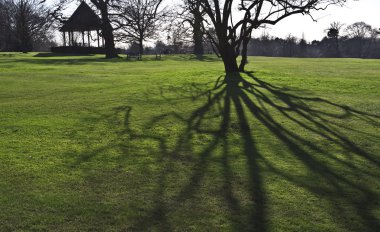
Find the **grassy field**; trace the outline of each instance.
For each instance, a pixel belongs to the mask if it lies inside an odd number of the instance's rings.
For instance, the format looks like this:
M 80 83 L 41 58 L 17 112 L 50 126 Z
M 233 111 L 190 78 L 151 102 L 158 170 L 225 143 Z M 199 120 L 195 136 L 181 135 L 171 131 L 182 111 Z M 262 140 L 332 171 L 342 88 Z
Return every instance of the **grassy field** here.
M 380 60 L 340 59 L 300 59 L 251 57 L 247 70 L 255 71 L 241 75 L 245 81 L 237 87 L 223 83 L 224 76 L 222 63 L 213 57 L 206 57 L 201 61 L 189 56 L 165 56 L 162 61 L 149 60 L 128 62 L 123 59 L 108 61 L 98 56 L 63 57 L 29 54 L 0 54 L 0 231 L 261 231 L 380 231 Z

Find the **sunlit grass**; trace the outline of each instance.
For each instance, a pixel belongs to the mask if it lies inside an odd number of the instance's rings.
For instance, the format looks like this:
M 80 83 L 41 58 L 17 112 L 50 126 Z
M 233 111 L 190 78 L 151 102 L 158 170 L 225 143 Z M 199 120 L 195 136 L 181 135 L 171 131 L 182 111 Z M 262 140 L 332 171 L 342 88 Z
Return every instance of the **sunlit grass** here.
M 209 56 L 200 61 L 191 56 L 164 56 L 162 61 L 147 56 L 144 61 L 106 60 L 99 56 L 62 56 L 58 57 L 0 53 L 0 230 L 102 231 L 378 231 L 380 227 L 380 118 L 380 61 L 353 59 L 303 59 L 251 57 L 247 69 L 255 72 L 241 74 L 247 83 L 232 87 L 222 83 L 224 76 L 222 63 L 215 57 Z

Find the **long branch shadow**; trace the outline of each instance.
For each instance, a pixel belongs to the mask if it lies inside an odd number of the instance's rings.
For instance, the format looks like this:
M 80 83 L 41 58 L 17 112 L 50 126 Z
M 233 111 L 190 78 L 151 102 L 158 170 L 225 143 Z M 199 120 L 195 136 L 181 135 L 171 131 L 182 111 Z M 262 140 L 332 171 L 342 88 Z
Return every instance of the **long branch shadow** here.
M 270 207 L 265 173 L 269 172 L 274 175 L 306 190 L 331 205 L 331 217 L 345 229 L 360 231 L 373 231 L 380 228 L 380 224 L 374 213 L 379 196 L 375 189 L 349 177 L 354 176 L 358 178 L 366 177 L 378 179 L 380 173 L 370 171 L 365 166 L 349 161 L 358 159 L 372 167 L 380 168 L 379 157 L 354 142 L 336 121 L 350 119 L 356 119 L 373 126 L 379 126 L 380 116 L 361 111 L 320 98 L 299 96 L 288 92 L 248 73 L 246 79 L 237 74 L 218 79 L 213 88 L 205 91 L 198 87 L 181 89 L 180 99 L 188 98 L 197 101 L 204 98 L 207 100 L 190 113 L 185 114 L 174 111 L 158 115 L 145 124 L 144 133 L 131 128 L 131 120 L 132 108 L 128 106 L 116 107 L 112 115 L 103 117 L 113 121 L 123 114 L 123 128 L 119 136 L 123 138 L 128 134 L 128 144 L 124 140 L 109 147 L 119 146 L 128 158 L 130 153 L 130 146 L 133 141 L 150 140 L 158 144 L 156 161 L 161 168 L 156 178 L 157 186 L 153 193 L 155 197 L 153 209 L 145 213 L 132 225 L 130 229 L 145 230 L 159 229 L 169 231 L 173 226 L 169 215 L 180 212 L 187 202 L 196 202 L 198 193 L 204 191 L 204 183 L 213 167 L 220 165 L 222 180 L 219 189 L 223 199 L 223 204 L 228 211 L 228 219 L 235 231 L 267 231 L 269 223 L 272 219 L 268 213 Z M 265 130 L 269 132 L 264 135 L 275 138 L 283 149 L 277 152 L 281 155 L 287 153 L 303 167 L 307 170 L 307 174 L 301 175 L 278 166 L 273 160 L 273 154 L 269 157 L 259 148 L 258 133 Z M 232 147 L 236 146 L 231 136 L 238 137 L 242 146 L 242 152 L 246 165 L 245 169 L 249 180 L 246 185 L 236 185 L 236 171 L 233 167 L 234 151 Z M 167 119 L 183 126 L 173 144 L 169 134 L 161 135 L 146 132 L 154 132 L 155 127 Z M 187 170 L 186 181 L 177 183 L 175 194 L 167 195 L 167 189 L 172 187 L 170 183 L 178 171 L 175 166 L 184 163 Z M 243 201 L 236 193 L 238 187 L 245 188 L 251 199 Z M 338 148 L 345 158 L 340 159 L 330 147 Z M 317 137 L 332 144 L 332 146 L 326 146 L 312 137 Z M 304 137 L 297 133 L 298 129 L 309 135 Z M 204 138 L 203 143 L 197 144 L 193 141 L 199 141 L 199 136 Z M 166 91 L 161 88 L 163 98 Z M 351 222 L 353 216 L 358 222 Z M 96 151 L 90 155 L 96 155 Z
M 294 156 L 301 160 L 304 166 L 314 174 L 328 183 L 327 187 L 316 186 L 311 183 L 295 177 L 271 165 L 265 157 L 259 154 L 260 158 L 270 170 L 306 189 L 317 194 L 323 195 L 327 194 L 331 201 L 341 201 L 353 207 L 363 222 L 357 229 L 362 230 L 372 230 L 379 227 L 379 220 L 371 213 L 375 206 L 372 204 L 378 201 L 378 195 L 374 190 L 364 186 L 357 182 L 351 180 L 328 164 L 317 158 L 316 154 L 322 154 L 327 158 L 335 161 L 346 167 L 354 172 L 362 173 L 368 176 L 374 175 L 365 169 L 361 169 L 349 162 L 338 159 L 332 152 L 325 148 L 316 144 L 284 126 L 272 116 L 267 109 L 271 107 L 285 117 L 291 122 L 297 125 L 299 129 L 303 129 L 315 135 L 318 135 L 331 142 L 349 154 L 351 158 L 354 156 L 360 157 L 378 168 L 379 166 L 379 158 L 360 147 L 353 141 L 339 132 L 339 128 L 334 124 L 333 119 L 345 119 L 355 117 L 368 123 L 374 126 L 379 126 L 379 116 L 360 111 L 319 98 L 312 98 L 302 97 L 283 92 L 276 87 L 257 78 L 249 72 L 248 76 L 256 83 L 252 83 L 242 80 L 243 84 L 243 88 L 235 88 L 238 96 L 245 105 L 250 113 L 271 131 L 288 149 Z M 331 113 L 312 107 L 317 104 L 323 104 L 325 108 L 332 107 L 341 111 L 341 113 Z M 356 196 L 345 196 L 345 189 L 350 189 L 359 194 Z M 270 98 L 263 90 L 268 92 L 274 97 Z M 343 215 L 346 214 L 342 208 L 339 212 Z M 255 97 L 256 101 L 253 101 L 251 97 Z M 277 104 L 272 98 L 278 100 Z
M 185 120 L 187 127 L 187 131 L 179 141 L 178 147 L 184 146 L 185 142 L 191 140 L 191 133 L 206 134 L 213 136 L 207 147 L 200 153 L 200 159 L 188 185 L 184 187 L 178 196 L 178 201 L 187 199 L 196 192 L 205 173 L 208 165 L 207 158 L 220 142 L 224 146 L 223 159 L 225 178 L 226 199 L 230 206 L 230 210 L 238 214 L 239 205 L 231 191 L 231 169 L 228 164 L 229 148 L 227 138 L 231 124 L 231 109 L 234 107 L 240 129 L 240 135 L 244 145 L 244 153 L 247 157 L 248 170 L 251 181 L 251 194 L 254 205 L 251 215 L 251 220 L 237 222 L 237 229 L 249 228 L 255 231 L 265 231 L 267 222 L 265 209 L 266 197 L 259 162 L 265 163 L 264 167 L 294 183 L 318 195 L 325 196 L 331 201 L 341 201 L 355 209 L 362 222 L 357 229 L 366 230 L 372 230 L 379 227 L 379 222 L 372 212 L 374 208 L 373 203 L 378 201 L 378 194 L 372 189 L 353 181 L 318 158 L 315 154 L 321 154 L 354 172 L 369 176 L 378 176 L 345 160 L 339 159 L 329 150 L 299 135 L 294 131 L 284 126 L 272 114 L 268 108 L 271 108 L 302 129 L 319 136 L 339 147 L 350 157 L 356 156 L 379 168 L 379 158 L 360 147 L 341 132 L 333 120 L 340 119 L 356 118 L 375 126 L 379 126 L 379 116 L 356 110 L 344 105 L 340 105 L 321 98 L 302 97 L 287 93 L 277 87 L 255 77 L 252 73 L 248 73 L 250 82 L 238 76 L 226 76 L 223 84 L 217 84 L 213 90 L 199 93 L 198 97 L 208 94 L 208 102 L 193 112 L 191 117 Z M 309 176 L 316 176 L 327 183 L 326 187 L 316 187 L 314 182 L 308 182 L 276 168 L 257 149 L 250 125 L 250 117 L 255 118 L 262 124 L 313 174 Z M 211 119 L 205 116 L 215 106 L 219 109 L 220 125 L 218 130 L 210 131 L 204 129 L 204 123 Z M 354 196 L 344 196 L 347 188 L 359 194 Z M 341 212 L 340 219 L 345 218 L 343 209 L 339 210 L 339 203 L 337 209 Z M 334 112 L 329 112 L 324 108 L 334 108 Z M 320 103 L 323 107 L 315 108 Z M 193 92 L 191 98 L 195 99 Z M 343 221 L 343 225 L 349 221 Z

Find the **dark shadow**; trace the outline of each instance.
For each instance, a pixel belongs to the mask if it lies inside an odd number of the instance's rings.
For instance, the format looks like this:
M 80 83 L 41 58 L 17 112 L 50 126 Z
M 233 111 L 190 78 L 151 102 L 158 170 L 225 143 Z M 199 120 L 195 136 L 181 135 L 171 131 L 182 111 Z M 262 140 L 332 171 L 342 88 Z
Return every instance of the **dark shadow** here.
M 15 55 L 16 54 L 4 53 L 0 53 L 0 56 L 3 57 L 14 57 Z
M 203 55 L 185 54 L 174 54 L 172 55 L 165 55 L 165 59 L 168 60 L 187 61 L 198 61 L 211 62 L 218 61 L 221 59 L 215 55 Z
M 22 63 L 26 63 L 44 65 L 83 65 L 101 63 L 119 63 L 144 62 L 148 62 L 153 61 L 158 62 L 166 59 L 163 58 L 162 60 L 156 60 L 155 55 L 149 55 L 143 56 L 142 60 L 138 60 L 134 59 L 132 60 L 128 60 L 124 57 L 121 56 L 117 58 L 109 59 L 102 57 L 97 56 L 93 54 L 84 55 L 82 54 L 70 54 L 48 53 L 39 53 L 34 55 L 35 59 L 2 59 L 1 62 L 2 64 L 11 63 L 9 64 Z M 4 57 L 13 57 L 12 53 L 11 55 L 4 54 Z
M 221 59 L 216 56 L 206 55 L 192 55 L 194 56 L 190 56 L 190 60 L 208 61 L 215 61 L 219 59 Z
M 36 57 L 58 57 L 75 56 L 96 56 L 93 54 L 77 54 L 61 53 L 37 53 L 37 54 L 33 56 Z
M 216 56 L 210 55 L 197 56 L 195 55 L 164 55 L 159 59 L 156 58 L 156 55 L 143 55 L 141 60 L 133 59 L 127 60 L 125 56 L 121 56 L 117 58 L 109 59 L 102 57 L 97 56 L 94 54 L 80 54 L 58 53 L 38 53 L 33 56 L 33 59 L 29 58 L 21 59 L 4 59 L 7 58 L 12 58 L 16 55 L 12 54 L 0 54 L 0 58 L 1 57 L 5 58 L 1 60 L 1 64 L 11 63 L 9 64 L 24 63 L 46 65 L 86 65 L 92 63 L 119 63 L 148 62 L 153 61 L 158 62 L 167 60 L 180 61 L 182 62 L 187 61 L 192 61 L 213 62 L 221 59 Z
M 357 144 L 348 135 L 346 130 L 336 121 L 350 119 L 359 120 L 374 126 L 379 127 L 379 116 L 364 112 L 317 97 L 305 97 L 296 95 L 263 80 L 248 72 L 245 79 L 238 74 L 232 74 L 219 78 L 212 89 L 206 90 L 199 85 L 192 85 L 178 90 L 178 98 L 203 102 L 189 113 L 185 114 L 174 111 L 158 115 L 145 124 L 141 130 L 131 128 L 132 107 L 126 106 L 116 107 L 111 115 L 100 115 L 99 120 L 114 123 L 123 117 L 122 128 L 119 133 L 119 143 L 108 145 L 78 156 L 76 166 L 91 159 L 101 151 L 114 147 L 121 148 L 125 159 L 133 159 L 133 155 L 140 149 L 133 146 L 133 141 L 152 141 L 157 145 L 157 149 L 140 151 L 144 153 L 158 154 L 155 161 L 161 169 L 152 176 L 157 183 L 152 191 L 153 209 L 143 213 L 129 229 L 145 231 L 153 230 L 170 231 L 173 227 L 167 215 L 180 212 L 183 207 L 203 207 L 197 203 L 199 191 L 205 191 L 204 182 L 215 175 L 210 171 L 214 166 L 219 165 L 222 174 L 221 183 L 216 194 L 220 194 L 227 211 L 226 215 L 234 231 L 267 231 L 271 218 L 268 218 L 268 194 L 264 182 L 266 173 L 270 173 L 281 179 L 310 192 L 331 206 L 331 217 L 343 228 L 354 231 L 375 231 L 380 228 L 380 224 L 374 213 L 379 197 L 376 191 L 357 180 L 352 179 L 345 174 L 349 173 L 359 178 L 380 178 L 377 173 L 370 173 L 365 165 L 360 166 L 353 163 L 349 159 L 360 159 L 372 166 L 379 168 L 380 162 L 378 157 Z M 307 174 L 301 175 L 277 165 L 259 149 L 257 126 L 268 132 L 268 143 L 273 139 L 284 149 L 279 151 L 278 158 L 282 159 L 285 153 L 290 154 L 297 163 L 308 170 Z M 244 157 L 248 181 L 244 187 L 250 197 L 244 204 L 233 189 L 242 186 L 235 184 L 240 181 L 235 172 L 233 162 L 235 152 L 231 149 L 233 141 L 231 135 L 239 137 Z M 158 135 L 155 128 L 166 119 L 178 125 L 183 125 L 177 138 L 170 138 L 170 132 Z M 339 148 L 347 159 L 339 159 L 327 146 L 310 139 L 314 137 L 321 138 Z M 187 181 L 181 182 L 173 187 L 171 182 L 176 182 L 178 167 L 182 167 Z M 296 130 L 306 131 L 310 137 L 301 137 Z M 167 196 L 167 190 L 175 187 L 175 194 Z M 204 138 L 201 144 L 194 143 L 198 137 Z M 165 89 L 160 89 L 161 95 L 165 99 Z M 359 221 L 351 221 L 354 216 Z M 174 145 L 168 142 L 175 140 Z M 219 154 L 219 158 L 215 158 L 215 154 Z
M 102 58 L 98 58 L 94 56 L 85 56 L 87 58 L 80 58 L 84 56 L 80 55 L 80 56 L 76 56 L 79 58 L 74 57 L 62 56 L 58 56 L 57 55 L 58 59 L 55 59 L 52 57 L 45 58 L 41 56 L 34 59 L 11 59 L 1 60 L 1 63 L 5 64 L 6 63 L 14 64 L 17 63 L 25 63 L 43 65 L 84 65 L 96 63 L 113 63 L 126 62 L 126 60 L 122 58 L 116 58 L 110 59 Z

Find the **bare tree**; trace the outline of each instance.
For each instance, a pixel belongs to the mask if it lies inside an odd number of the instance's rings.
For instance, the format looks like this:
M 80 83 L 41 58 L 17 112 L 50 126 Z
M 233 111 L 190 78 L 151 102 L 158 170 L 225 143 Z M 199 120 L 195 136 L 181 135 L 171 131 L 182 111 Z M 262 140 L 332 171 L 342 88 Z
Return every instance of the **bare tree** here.
M 106 58 L 113 58 L 118 57 L 117 50 L 116 52 L 115 45 L 114 34 L 114 30 L 111 23 L 110 14 L 110 10 L 109 12 L 110 7 L 114 4 L 112 0 L 90 0 L 93 5 L 100 11 L 102 22 L 102 35 L 104 39 L 105 43 L 105 46 Z
M 46 36 L 50 28 L 51 24 L 51 20 L 48 15 L 48 11 L 46 7 L 42 4 L 41 4 L 36 0 L 18 0 L 14 1 L 15 9 L 14 14 L 15 30 L 18 47 L 18 50 L 25 52 L 32 51 L 33 49 L 33 42 L 40 39 L 44 36 Z
M 119 30 L 122 32 L 118 34 L 119 39 L 124 40 L 131 43 L 136 42 L 139 46 L 139 50 L 140 54 L 144 54 L 144 49 L 143 44 L 146 40 L 154 37 L 155 36 L 160 25 L 163 22 L 167 15 L 167 11 L 166 8 L 160 8 L 163 0 L 123 0 L 112 6 L 117 9 L 118 18 L 114 22 Z
M 167 40 L 168 50 L 169 48 L 170 53 L 183 53 L 188 51 L 191 45 L 192 41 L 191 36 L 192 38 L 192 34 L 188 27 L 182 26 L 184 25 L 180 22 L 175 22 L 174 24 L 170 24 L 167 30 L 168 31 Z
M 193 54 L 200 56 L 204 54 L 204 37 L 205 33 L 202 26 L 203 18 L 205 14 L 201 5 L 201 0 L 182 0 L 182 2 L 178 16 L 180 23 L 184 25 L 185 28 L 187 25 L 190 29 L 193 45 Z
M 347 26 L 346 30 L 345 30 L 348 36 L 352 38 L 358 38 L 362 39 L 371 37 L 371 34 L 372 36 L 374 30 L 373 30 L 371 25 L 369 25 L 364 22 L 357 22 Z
M 314 10 L 324 10 L 328 5 L 335 4 L 343 4 L 347 0 L 226 0 L 222 1 L 216 0 L 201 0 L 201 6 L 207 15 L 205 18 L 206 26 L 211 25 L 216 30 L 217 39 L 213 40 L 214 45 L 222 58 L 224 63 L 226 73 L 243 71 L 246 63 L 246 49 L 249 42 L 252 31 L 266 24 L 274 25 L 283 19 L 292 15 L 299 14 L 305 14 L 309 15 Z M 242 50 L 243 57 L 242 62 L 239 69 L 236 59 Z M 241 14 L 235 14 L 233 8 L 238 8 Z
M 12 30 L 12 21 L 13 21 L 12 17 L 12 13 L 13 3 L 9 0 L 0 0 L 0 51 L 9 50 L 11 46 L 12 42 L 13 31 Z
M 51 20 L 49 16 L 47 8 L 36 0 L 14 0 L 10 1 L 1 1 L 0 4 L 0 31 L 1 33 L 0 40 L 4 48 L 8 50 L 27 52 L 32 51 L 35 46 L 42 41 L 48 40 L 51 24 Z
M 372 28 L 372 26 L 364 22 L 357 22 L 347 26 L 347 27 L 345 31 L 348 37 L 350 38 L 351 42 L 354 46 L 355 53 L 359 53 L 359 57 L 366 58 L 370 52 L 370 48 L 377 37 L 378 36 L 375 29 Z

